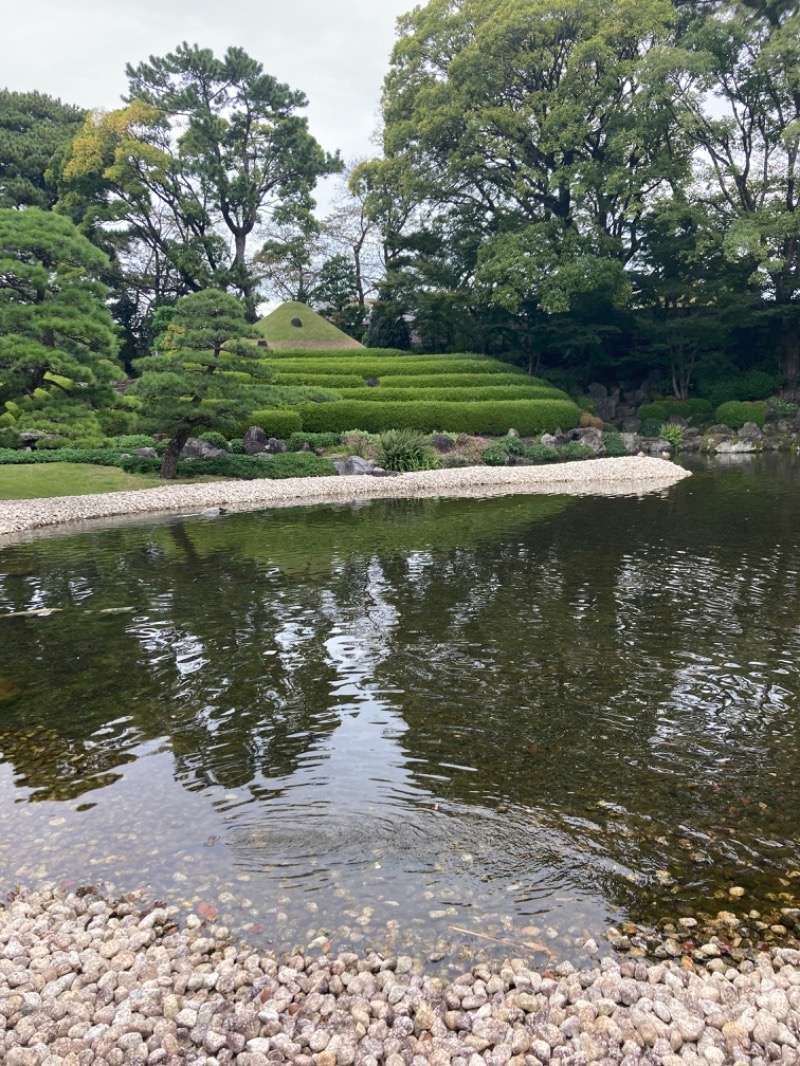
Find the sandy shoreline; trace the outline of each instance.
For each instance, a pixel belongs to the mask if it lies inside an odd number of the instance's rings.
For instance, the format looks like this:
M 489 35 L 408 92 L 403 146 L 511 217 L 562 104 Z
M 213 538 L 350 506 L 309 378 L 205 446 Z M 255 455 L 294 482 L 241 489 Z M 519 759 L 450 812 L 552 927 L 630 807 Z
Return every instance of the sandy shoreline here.
M 55 528 L 78 528 L 94 520 L 175 513 L 197 513 L 207 508 L 220 507 L 233 511 L 379 498 L 486 495 L 515 493 L 632 494 L 667 488 L 691 474 L 669 461 L 648 457 L 623 457 L 540 466 L 498 467 L 480 466 L 419 472 L 390 477 L 355 476 L 270 480 L 206 482 L 199 484 L 166 485 L 149 489 L 37 500 L 3 501 L 0 505 L 0 546 L 20 535 Z

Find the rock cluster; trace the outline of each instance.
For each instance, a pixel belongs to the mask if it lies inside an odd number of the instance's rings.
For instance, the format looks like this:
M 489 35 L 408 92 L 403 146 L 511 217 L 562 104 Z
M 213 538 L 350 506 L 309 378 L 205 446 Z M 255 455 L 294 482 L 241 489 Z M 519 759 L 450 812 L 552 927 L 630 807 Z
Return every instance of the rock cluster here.
M 450 982 L 424 974 L 410 957 L 384 958 L 375 954 L 328 954 L 328 942 L 283 958 L 260 954 L 231 941 L 228 931 L 191 915 L 180 929 L 174 908 L 145 908 L 134 898 L 108 900 L 87 889 L 65 895 L 50 885 L 13 899 L 0 910 L 0 1060 L 7 1066 L 148 1066 L 189 1064 L 251 1066 L 292 1063 L 296 1066 L 542 1066 L 549 1063 L 577 1066 L 589 1063 L 654 1064 L 797 1063 L 800 998 L 800 952 L 777 948 L 715 971 L 695 972 L 691 962 L 652 964 L 645 961 L 604 959 L 599 968 L 579 971 L 566 962 L 543 974 L 529 969 L 521 958 L 494 967 L 480 966 Z

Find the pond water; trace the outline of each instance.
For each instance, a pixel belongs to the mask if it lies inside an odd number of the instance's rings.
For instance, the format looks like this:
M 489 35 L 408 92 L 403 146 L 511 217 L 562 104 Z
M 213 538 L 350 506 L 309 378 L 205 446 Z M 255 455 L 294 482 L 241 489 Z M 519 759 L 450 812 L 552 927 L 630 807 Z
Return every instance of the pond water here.
M 386 501 L 157 522 L 46 538 L 0 551 L 0 614 L 0 668 L 0 890 L 48 879 L 136 890 L 198 911 L 275 950 L 318 943 L 414 954 L 463 970 L 466 955 L 555 954 L 585 961 L 583 943 L 614 922 L 725 909 L 730 885 L 744 887 L 746 907 L 792 906 L 800 892 L 800 678 L 800 463 L 773 457 L 744 464 L 697 466 L 693 477 L 664 492 L 617 498 L 551 496 Z

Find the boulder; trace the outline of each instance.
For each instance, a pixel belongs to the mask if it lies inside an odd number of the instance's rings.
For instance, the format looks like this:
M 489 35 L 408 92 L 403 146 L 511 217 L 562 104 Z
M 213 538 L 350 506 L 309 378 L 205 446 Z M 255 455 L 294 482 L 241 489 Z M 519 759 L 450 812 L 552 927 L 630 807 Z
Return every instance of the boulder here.
M 182 458 L 193 459 L 202 459 L 206 460 L 222 456 L 227 456 L 228 452 L 224 449 L 220 449 L 215 447 L 204 440 L 197 438 L 189 438 L 186 443 L 181 453 Z
M 431 436 L 431 444 L 435 451 L 440 454 L 448 454 L 455 450 L 456 445 L 452 439 L 447 434 L 438 433 Z
M 364 475 L 372 473 L 375 468 L 375 463 L 357 456 L 348 456 L 338 460 L 334 460 L 333 464 L 338 474 L 341 476 Z
M 746 422 L 739 431 L 738 435 L 740 439 L 752 441 L 763 440 L 765 435 L 758 425 L 753 422 Z
M 520 439 L 520 432 L 514 428 L 510 428 L 507 432 L 507 436 L 517 439 Z
M 285 442 L 276 438 L 270 438 L 267 440 L 266 451 L 267 454 L 281 454 L 287 452 L 287 446 Z
M 755 440 L 749 440 L 724 438 L 715 442 L 713 449 L 717 454 L 748 454 L 756 452 L 759 449 Z
M 251 426 L 245 433 L 243 439 L 243 446 L 244 454 L 252 456 L 266 453 L 268 438 L 264 430 L 259 427 Z
M 592 427 L 573 430 L 570 435 L 571 440 L 580 442 L 591 449 L 595 455 L 601 455 L 605 452 L 602 430 Z
M 134 450 L 135 455 L 145 458 L 155 459 L 159 458 L 156 449 L 148 447 L 142 447 Z
M 621 427 L 622 432 L 634 434 L 640 432 L 641 428 L 641 419 L 637 416 L 631 416 L 623 419 Z

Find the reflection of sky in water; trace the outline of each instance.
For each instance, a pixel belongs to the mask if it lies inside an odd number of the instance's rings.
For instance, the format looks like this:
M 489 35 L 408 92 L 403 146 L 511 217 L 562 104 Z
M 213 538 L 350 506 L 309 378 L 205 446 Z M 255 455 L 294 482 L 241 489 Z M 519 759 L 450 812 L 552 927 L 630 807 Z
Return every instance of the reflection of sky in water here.
M 169 523 L 15 548 L 0 554 L 0 610 L 63 606 L 52 618 L 0 620 L 0 674 L 24 693 L 4 707 L 0 735 L 0 878 L 10 884 L 49 877 L 112 882 L 181 901 L 212 900 L 235 929 L 263 926 L 262 938 L 289 945 L 335 929 L 344 943 L 453 952 L 466 927 L 512 944 L 548 942 L 579 957 L 585 931 L 597 936 L 612 917 L 647 912 L 650 897 L 689 906 L 737 879 L 755 898 L 799 863 L 800 811 L 797 796 L 800 503 L 779 469 L 752 502 L 760 524 L 743 521 L 738 471 L 637 500 L 573 500 L 565 511 L 550 500 L 416 501 L 296 513 L 242 516 L 215 523 Z M 100 610 L 130 606 L 130 614 L 100 616 Z

